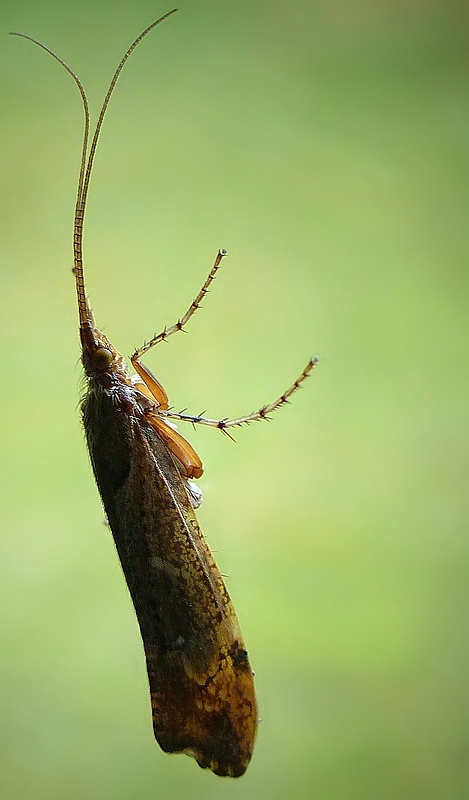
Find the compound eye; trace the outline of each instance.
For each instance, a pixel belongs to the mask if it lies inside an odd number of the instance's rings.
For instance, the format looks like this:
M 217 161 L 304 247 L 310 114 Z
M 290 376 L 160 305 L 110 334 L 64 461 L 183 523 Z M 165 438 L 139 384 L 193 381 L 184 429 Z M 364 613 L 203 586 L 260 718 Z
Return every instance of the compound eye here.
M 113 356 L 110 350 L 102 347 L 97 349 L 93 355 L 93 361 L 94 365 L 97 370 L 106 370 L 111 364 L 113 360 Z

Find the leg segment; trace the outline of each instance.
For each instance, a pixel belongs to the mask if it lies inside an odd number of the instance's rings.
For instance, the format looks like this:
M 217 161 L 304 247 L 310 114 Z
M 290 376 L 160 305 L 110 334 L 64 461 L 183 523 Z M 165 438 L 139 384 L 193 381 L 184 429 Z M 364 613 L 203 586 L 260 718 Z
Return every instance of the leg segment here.
M 164 388 L 148 368 L 141 364 L 135 356 L 131 356 L 131 362 L 141 380 L 134 381 L 134 385 L 147 397 L 157 403 L 158 407 L 163 410 L 167 410 L 169 406 L 169 399 Z
M 185 438 L 166 423 L 162 417 L 155 413 L 149 412 L 147 416 L 148 421 L 157 432 L 178 461 L 181 473 L 188 478 L 199 478 L 203 473 L 203 465 L 201 460 L 196 452 Z
M 132 357 L 132 363 L 138 374 L 131 382 L 139 391 L 152 402 L 153 406 L 145 412 L 146 418 L 172 453 L 176 457 L 182 475 L 187 478 L 199 478 L 203 473 L 203 467 L 201 459 L 186 439 L 174 429 L 175 425 L 166 420 L 169 401 L 166 392 L 160 383 L 144 365 Z
M 136 364 L 143 355 L 154 346 L 160 342 L 166 340 L 175 332 L 183 330 L 186 324 L 200 306 L 201 303 L 209 289 L 210 285 L 214 279 L 222 260 L 227 254 L 226 250 L 219 250 L 213 266 L 203 286 L 189 308 L 180 320 L 168 328 L 165 328 L 160 334 L 156 335 L 135 352 L 131 358 L 133 366 L 137 369 Z
M 163 412 L 165 417 L 218 428 L 224 433 L 228 427 L 240 426 L 255 421 L 259 421 L 263 419 L 270 419 L 270 414 L 278 408 L 288 402 L 289 398 L 300 386 L 309 375 L 314 367 L 318 362 L 318 358 L 312 358 L 308 363 L 302 373 L 296 380 L 278 399 L 271 403 L 248 415 L 233 419 L 212 420 L 201 416 L 194 416 L 168 411 Z

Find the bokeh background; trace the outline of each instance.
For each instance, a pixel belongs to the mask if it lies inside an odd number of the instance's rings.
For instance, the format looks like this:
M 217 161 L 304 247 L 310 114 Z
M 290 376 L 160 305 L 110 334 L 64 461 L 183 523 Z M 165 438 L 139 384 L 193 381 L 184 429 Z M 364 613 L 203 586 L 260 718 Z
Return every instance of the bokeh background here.
M 461 0 L 303 0 L 291 5 L 271 0 L 181 0 L 179 13 L 145 39 L 122 74 L 104 126 L 87 210 L 85 253 L 88 287 L 98 322 L 124 354 L 183 313 L 204 281 L 218 247 L 227 247 L 230 255 L 188 333 L 150 353 L 147 362 L 167 388 L 174 406 L 218 417 L 246 413 L 282 393 L 314 353 L 322 362 L 290 406 L 278 411 L 272 422 L 238 431 L 236 445 L 212 430 L 186 431 L 206 463 L 201 521 L 235 601 L 256 672 L 262 721 L 252 765 L 240 781 L 222 780 L 199 770 L 190 758 L 163 755 L 153 740 L 142 649 L 132 608 L 90 471 L 77 409 L 81 378 L 71 257 L 71 234 L 82 120 L 78 93 L 69 76 L 33 44 L 5 36 L 8 29 L 26 31 L 55 49 L 83 78 L 95 116 L 114 67 L 136 34 L 172 6 L 145 0 L 67 3 L 50 0 L 4 0 L 1 7 L 2 190 L 0 196 L 1 365 L 0 710 L 0 793 L 4 800 L 250 799 L 385 800 L 455 800 L 469 797 L 468 680 L 467 402 L 469 61 L 467 4 Z

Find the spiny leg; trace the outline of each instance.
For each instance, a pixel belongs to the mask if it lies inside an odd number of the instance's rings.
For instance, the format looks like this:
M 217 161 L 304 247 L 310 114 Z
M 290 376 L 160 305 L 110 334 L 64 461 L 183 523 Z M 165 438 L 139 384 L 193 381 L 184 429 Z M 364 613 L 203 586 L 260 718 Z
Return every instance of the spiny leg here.
M 264 406 L 257 411 L 247 415 L 238 418 L 217 420 L 208 419 L 200 415 L 195 416 L 169 411 L 162 412 L 166 417 L 217 428 L 226 433 L 227 428 L 238 426 L 252 422 L 270 418 L 270 414 L 278 408 L 288 402 L 290 396 L 300 387 L 303 382 L 310 374 L 313 368 L 318 362 L 318 358 L 312 358 L 308 363 L 303 371 L 295 381 L 278 399 L 271 403 Z
M 171 335 L 179 330 L 183 330 L 184 326 L 199 307 L 209 288 L 217 272 L 223 257 L 227 254 L 225 250 L 219 250 L 213 266 L 207 278 L 197 296 L 183 317 L 176 323 L 169 328 L 165 328 L 159 335 L 155 335 L 150 341 L 146 343 L 131 356 L 131 363 L 143 382 L 142 388 L 146 386 L 150 394 L 143 388 L 143 393 L 153 397 L 160 409 L 166 411 L 168 408 L 168 397 L 163 387 L 147 367 L 140 363 L 140 359 L 148 350 L 161 341 L 165 340 Z
M 214 279 L 222 260 L 227 254 L 227 250 L 219 250 L 213 266 L 206 280 L 201 289 L 189 308 L 183 316 L 183 317 L 170 327 L 165 327 L 161 333 L 155 336 L 147 342 L 132 355 L 131 360 L 134 368 L 138 370 L 136 365 L 141 357 L 159 342 L 167 340 L 170 336 L 179 331 L 183 330 L 186 324 L 200 306 L 201 303 L 209 289 L 211 284 Z

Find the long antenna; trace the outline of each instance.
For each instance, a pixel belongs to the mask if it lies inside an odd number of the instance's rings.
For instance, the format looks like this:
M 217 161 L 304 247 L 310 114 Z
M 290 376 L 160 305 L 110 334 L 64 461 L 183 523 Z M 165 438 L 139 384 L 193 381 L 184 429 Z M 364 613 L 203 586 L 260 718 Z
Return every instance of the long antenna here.
M 11 32 L 11 35 L 19 36 L 33 42 L 52 56 L 71 76 L 75 82 L 81 95 L 85 118 L 83 140 L 74 223 L 74 266 L 80 325 L 81 329 L 87 329 L 88 335 L 87 340 L 92 342 L 94 339 L 92 331 L 94 324 L 93 316 L 88 306 L 84 278 L 82 250 L 83 224 L 90 179 L 98 141 L 106 111 L 112 94 L 123 67 L 132 53 L 146 35 L 155 27 L 177 11 L 173 9 L 149 25 L 133 42 L 123 57 L 116 70 L 110 83 L 101 108 L 88 154 L 89 131 L 90 121 L 88 100 L 83 86 L 79 78 L 74 72 L 60 57 L 44 44 L 30 36 L 19 32 Z

